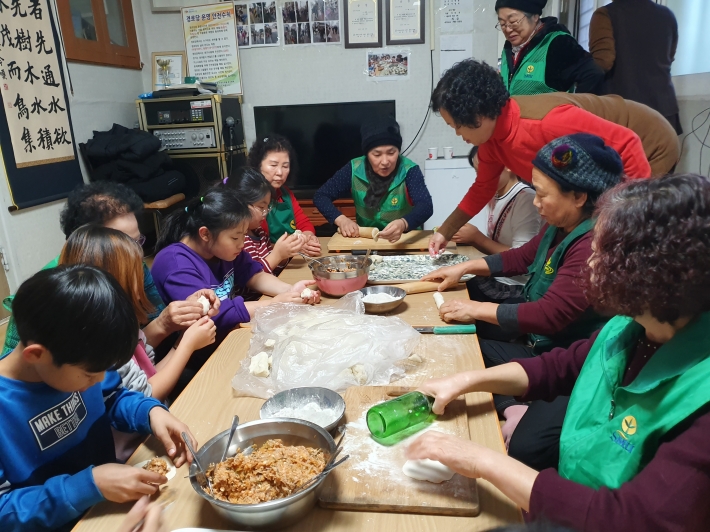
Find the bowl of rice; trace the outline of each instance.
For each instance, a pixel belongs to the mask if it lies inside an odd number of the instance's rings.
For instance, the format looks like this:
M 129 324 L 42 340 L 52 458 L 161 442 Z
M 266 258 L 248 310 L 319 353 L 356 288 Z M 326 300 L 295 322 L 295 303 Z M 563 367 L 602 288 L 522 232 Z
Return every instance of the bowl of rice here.
M 254 421 L 240 425 L 235 433 L 225 461 L 220 462 L 229 430 L 222 432 L 205 443 L 197 452 L 198 461 L 207 469 L 207 477 L 212 481 L 213 497 L 206 486 L 201 486 L 196 479 L 197 467 L 193 462 L 190 467 L 190 481 L 195 492 L 208 501 L 218 514 L 245 529 L 254 530 L 274 529 L 284 527 L 299 521 L 315 506 L 325 478 L 302 491 L 297 491 L 299 487 L 322 471 L 335 448 L 335 443 L 329 433 L 318 425 L 303 420 L 282 418 L 274 418 Z

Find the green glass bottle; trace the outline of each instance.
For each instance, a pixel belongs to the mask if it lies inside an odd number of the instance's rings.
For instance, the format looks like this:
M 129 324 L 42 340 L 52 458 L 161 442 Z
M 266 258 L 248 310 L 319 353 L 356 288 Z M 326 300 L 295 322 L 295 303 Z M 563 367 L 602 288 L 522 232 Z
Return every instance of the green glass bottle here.
M 387 438 L 397 433 L 421 423 L 426 422 L 431 414 L 434 398 L 427 396 L 420 392 L 411 392 L 397 398 L 381 403 L 370 408 L 367 413 L 366 420 L 368 428 L 375 438 Z

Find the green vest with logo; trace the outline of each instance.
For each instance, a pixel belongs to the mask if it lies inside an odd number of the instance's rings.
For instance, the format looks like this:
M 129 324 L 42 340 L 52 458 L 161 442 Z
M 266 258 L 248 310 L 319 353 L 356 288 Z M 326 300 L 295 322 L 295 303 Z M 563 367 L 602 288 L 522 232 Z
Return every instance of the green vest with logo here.
M 706 312 L 677 332 L 673 338 L 656 351 L 631 384 L 620 386 L 630 357 L 645 329 L 628 317 L 620 316 L 612 318 L 600 333 L 587 357 L 573 390 L 561 432 L 559 472 L 562 477 L 595 489 L 602 487 L 615 489 L 633 478 L 653 459 L 657 450 L 667 437 L 684 427 L 710 403 L 710 387 L 707 382 L 710 371 L 710 312 Z
M 525 56 L 521 65 L 516 69 L 511 78 L 508 62 L 504 50 L 501 60 L 501 74 L 506 88 L 512 96 L 519 95 L 534 95 L 555 92 L 559 91 L 548 86 L 545 81 L 546 61 L 549 46 L 553 39 L 561 35 L 570 35 L 562 31 L 556 31 L 548 34 L 544 37 L 540 43 Z
M 281 202 L 272 201 L 270 205 L 271 209 L 266 218 L 269 230 L 269 236 L 272 243 L 275 243 L 284 233 L 293 234 L 296 229 L 295 215 L 290 194 L 284 186 L 281 196 L 283 201 Z
M 523 292 L 526 302 L 533 302 L 542 298 L 554 281 L 559 267 L 569 247 L 580 238 L 593 229 L 595 220 L 587 219 L 581 223 L 559 243 L 549 259 L 547 259 L 548 252 L 553 243 L 559 228 L 552 226 L 548 227 L 540 243 L 534 260 L 528 269 L 529 277 Z M 589 338 L 593 332 L 599 329 L 607 320 L 588 308 L 576 321 L 552 337 L 530 333 L 529 337 L 536 353 L 540 354 L 556 347 L 567 347 L 572 343 L 580 339 Z
M 411 211 L 412 207 L 408 201 L 405 181 L 408 171 L 417 164 L 405 157 L 400 156 L 398 170 L 383 200 L 378 209 L 372 209 L 366 206 L 364 200 L 368 187 L 369 182 L 366 173 L 365 166 L 366 156 L 351 160 L 352 174 L 352 184 L 351 189 L 356 211 L 356 221 L 360 227 L 375 227 L 381 230 L 385 228 L 390 222 L 403 217 Z

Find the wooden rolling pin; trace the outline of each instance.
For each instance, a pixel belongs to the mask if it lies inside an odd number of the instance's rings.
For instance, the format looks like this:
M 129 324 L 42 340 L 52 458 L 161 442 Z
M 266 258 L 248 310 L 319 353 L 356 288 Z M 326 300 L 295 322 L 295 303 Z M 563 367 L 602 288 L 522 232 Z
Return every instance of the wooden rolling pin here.
M 440 283 L 438 282 L 416 281 L 418 282 L 405 283 L 401 284 L 391 285 L 402 289 L 408 294 L 412 294 L 438 291 L 437 290 Z
M 365 238 L 372 239 L 376 242 L 378 241 L 379 229 L 372 227 L 359 227 L 359 234 L 360 238 Z M 342 233 L 339 227 L 336 231 L 340 234 Z

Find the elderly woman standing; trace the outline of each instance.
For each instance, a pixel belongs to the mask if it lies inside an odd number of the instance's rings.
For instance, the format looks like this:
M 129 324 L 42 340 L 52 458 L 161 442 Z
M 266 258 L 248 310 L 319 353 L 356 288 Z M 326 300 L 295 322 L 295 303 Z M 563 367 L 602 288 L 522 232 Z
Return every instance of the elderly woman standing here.
M 440 313 L 445 321 L 470 322 L 477 320 L 481 351 L 487 367 L 504 364 L 513 359 L 532 358 L 555 347 L 567 347 L 577 340 L 588 338 L 605 323 L 606 319 L 593 311 L 579 283 L 592 253 L 593 213 L 596 201 L 602 193 L 620 182 L 623 170 L 621 159 L 615 150 L 605 145 L 601 138 L 587 134 L 575 134 L 556 139 L 542 148 L 533 162 L 532 180 L 536 193 L 534 202 L 545 224 L 538 235 L 523 246 L 490 256 L 437 270 L 426 276 L 422 280 L 442 280 L 440 291 L 456 284 L 463 275 L 494 276 L 530 275 L 523 292 L 524 298 L 507 300 L 501 304 L 483 301 L 452 300 L 441 306 Z M 541 421 L 530 434 L 515 431 L 516 443 L 510 445 L 510 454 L 530 465 L 552 466 L 557 461 L 556 448 L 549 443 L 558 437 L 567 402 L 561 398 L 557 403 L 539 405 Z M 494 399 L 498 412 L 507 419 L 503 435 L 510 441 L 517 424 L 529 407 L 509 396 L 497 395 Z M 527 335 L 527 345 L 509 343 L 522 335 Z
M 536 471 L 507 456 L 465 440 L 430 430 L 408 448 L 408 458 L 438 460 L 461 475 L 488 480 L 537 520 L 544 520 L 582 531 L 706 532 L 710 518 L 710 454 L 707 444 L 710 434 L 710 387 L 706 386 L 710 369 L 710 181 L 699 175 L 677 175 L 625 183 L 606 194 L 600 203 L 586 283 L 590 300 L 615 315 L 599 333 L 566 349 L 557 349 L 533 359 L 519 360 L 494 368 L 458 374 L 425 383 L 420 390 L 436 398 L 432 410 L 441 414 L 447 404 L 461 394 L 479 391 L 516 395 L 526 400 L 548 400 L 572 394 L 560 439 L 561 454 L 555 469 Z
M 387 115 L 373 120 L 361 126 L 361 145 L 364 156 L 351 160 L 323 185 L 315 194 L 313 200 L 315 205 L 329 223 L 337 225 L 345 237 L 359 237 L 359 227 L 375 227 L 380 230 L 379 237 L 395 243 L 406 232 L 419 227 L 433 215 L 433 203 L 418 164 L 401 155 L 402 138 L 398 123 Z M 356 223 L 341 213 L 332 202 L 345 194 L 352 194 L 356 210 Z
M 497 0 L 495 6 L 498 17 L 496 28 L 504 33 L 506 40 L 501 58 L 500 69 L 506 88 L 511 95 L 532 95 L 558 91 L 562 92 L 599 93 L 605 74 L 595 63 L 591 55 L 581 47 L 564 25 L 558 23 L 555 17 L 541 18 L 542 11 L 548 0 Z

